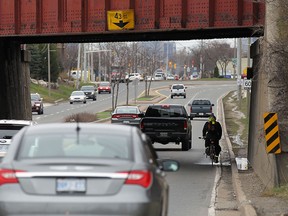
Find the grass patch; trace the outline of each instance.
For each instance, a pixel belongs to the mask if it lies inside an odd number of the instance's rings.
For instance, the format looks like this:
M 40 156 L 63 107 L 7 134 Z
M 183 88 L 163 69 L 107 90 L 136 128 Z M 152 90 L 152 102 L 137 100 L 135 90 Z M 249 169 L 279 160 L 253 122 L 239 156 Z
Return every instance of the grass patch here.
M 231 136 L 236 136 L 239 129 L 239 125 L 235 122 L 235 117 L 232 110 L 234 108 L 234 104 L 238 102 L 237 101 L 233 95 L 235 93 L 231 92 L 223 99 L 223 103 L 225 112 L 225 118 L 227 131 L 230 137 Z
M 137 98 L 137 101 L 148 101 L 152 100 L 157 96 L 153 95 L 148 95 L 150 96 L 145 96 Z
M 287 201 L 288 199 L 288 184 L 278 187 L 274 188 L 270 190 L 265 191 L 263 194 L 265 196 L 271 197 L 274 196 L 286 199 Z
M 57 89 L 50 89 L 50 97 L 49 94 L 49 89 L 45 87 L 35 84 L 31 83 L 30 88 L 31 93 L 39 93 L 43 99 L 43 101 L 49 103 L 53 103 L 56 101 L 61 99 L 68 100 L 69 96 L 70 96 L 72 91 L 76 90 L 74 87 L 66 85 L 59 85 L 59 88 Z
M 224 111 L 225 113 L 225 117 L 227 132 L 230 138 L 235 156 L 239 155 L 243 155 L 248 144 L 249 121 L 249 119 L 247 116 L 247 98 L 242 98 L 241 101 L 241 105 L 238 101 L 236 91 L 233 91 L 228 94 L 223 100 Z M 239 145 L 238 141 L 235 141 L 237 136 L 241 136 L 239 137 L 243 145 Z M 240 108 L 239 110 L 239 106 L 240 104 Z
M 97 116 L 97 120 L 101 120 L 104 119 L 112 117 L 111 116 L 111 111 L 112 113 L 111 109 L 109 110 L 108 110 L 101 112 L 99 112 L 95 115 Z

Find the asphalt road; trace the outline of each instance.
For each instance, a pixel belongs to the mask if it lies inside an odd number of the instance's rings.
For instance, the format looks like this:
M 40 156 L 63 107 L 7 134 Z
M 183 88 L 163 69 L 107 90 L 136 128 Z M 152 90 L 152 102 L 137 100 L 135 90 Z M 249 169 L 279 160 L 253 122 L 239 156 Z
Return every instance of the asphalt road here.
M 186 152 L 181 152 L 181 144 L 178 145 L 170 143 L 166 145 L 158 144 L 154 144 L 160 158 L 168 158 L 178 160 L 181 167 L 179 171 L 175 173 L 167 173 L 167 179 L 170 186 L 169 209 L 169 216 L 186 216 L 199 215 L 203 216 L 207 215 L 212 216 L 214 212 L 214 203 L 215 197 L 214 190 L 217 178 L 219 178 L 219 168 L 211 166 L 210 159 L 206 158 L 204 154 L 204 141 L 197 138 L 201 135 L 202 127 L 207 119 L 194 119 L 192 122 L 192 149 Z M 188 112 L 190 114 L 187 104 L 195 98 L 203 98 L 210 99 L 215 105 L 212 111 L 217 115 L 217 100 L 230 91 L 237 89 L 236 82 L 231 81 L 225 82 L 203 82 L 199 81 L 185 82 L 188 87 L 186 100 L 181 97 L 172 99 L 169 97 L 170 93 L 169 85 L 177 82 L 166 82 L 153 82 L 151 87 L 155 88 L 167 86 L 167 88 L 161 88 L 158 92 L 168 97 L 160 103 L 172 104 L 170 103 L 185 105 Z M 83 112 L 90 112 L 94 113 L 111 108 L 111 94 L 98 94 L 97 101 L 88 100 L 87 104 L 69 104 L 69 102 L 60 103 L 56 105 L 45 107 L 44 115 L 33 115 L 33 119 L 39 123 L 62 122 L 66 116 L 76 113 Z M 131 85 L 129 98 L 132 100 L 144 90 L 145 83 L 141 82 L 137 87 L 137 91 L 135 95 L 135 86 Z M 125 84 L 120 84 L 119 100 L 118 104 L 125 103 L 126 99 L 126 89 Z
M 168 173 L 167 178 L 170 187 L 169 216 L 182 215 L 180 216 L 203 215 L 213 215 L 214 211 L 214 203 L 215 197 L 214 190 L 220 170 L 216 166 L 212 167 L 210 159 L 205 157 L 204 152 L 204 141 L 197 138 L 202 135 L 202 127 L 207 119 L 195 118 L 192 122 L 192 149 L 187 152 L 181 152 L 181 145 L 170 144 L 166 145 L 158 144 L 154 144 L 155 149 L 156 148 L 160 158 L 168 158 L 178 160 L 180 163 L 181 167 L 179 171 L 175 173 Z M 185 105 L 188 113 L 190 113 L 187 104 L 195 98 L 204 98 L 209 99 L 216 105 L 213 107 L 213 111 L 217 117 L 217 100 L 230 91 L 236 89 L 236 83 L 220 83 L 217 85 L 208 85 L 204 83 L 201 85 L 188 85 L 186 100 L 182 97 L 171 99 L 170 97 L 160 103 L 172 104 L 170 103 Z M 160 93 L 164 95 L 169 96 L 169 90 L 161 90 Z

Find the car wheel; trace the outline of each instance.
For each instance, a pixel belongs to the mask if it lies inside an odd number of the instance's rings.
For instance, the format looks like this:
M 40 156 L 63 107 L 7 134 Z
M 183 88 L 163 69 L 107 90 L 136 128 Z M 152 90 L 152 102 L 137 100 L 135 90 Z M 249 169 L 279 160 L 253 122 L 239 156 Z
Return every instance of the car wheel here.
M 186 95 L 184 95 L 184 100 L 186 97 Z
M 44 109 L 42 109 L 41 112 L 41 114 L 44 114 Z
M 182 140 L 182 151 L 188 151 L 189 149 L 189 139 L 186 139 Z
M 86 100 L 82 102 L 84 103 L 85 104 L 86 104 Z
M 41 110 L 39 110 L 38 113 L 39 116 L 41 114 Z
M 173 96 L 171 94 L 171 99 L 173 99 Z
M 70 102 L 70 104 L 73 104 L 73 102 Z
M 100 90 L 98 93 L 99 94 L 101 94 Z

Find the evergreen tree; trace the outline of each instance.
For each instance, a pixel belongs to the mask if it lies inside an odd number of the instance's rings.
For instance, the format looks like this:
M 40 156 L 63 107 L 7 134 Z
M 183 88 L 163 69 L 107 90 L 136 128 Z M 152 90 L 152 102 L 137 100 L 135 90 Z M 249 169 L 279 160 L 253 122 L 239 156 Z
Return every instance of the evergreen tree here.
M 217 78 L 218 76 L 219 78 L 219 70 L 217 66 L 215 66 L 214 71 L 214 75 L 213 76 Z

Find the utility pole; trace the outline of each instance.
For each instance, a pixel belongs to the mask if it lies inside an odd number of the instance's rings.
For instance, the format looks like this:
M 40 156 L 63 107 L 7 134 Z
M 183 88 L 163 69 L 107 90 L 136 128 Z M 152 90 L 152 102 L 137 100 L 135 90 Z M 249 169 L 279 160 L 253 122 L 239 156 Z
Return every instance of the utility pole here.
M 247 92 L 247 115 L 249 118 L 250 110 L 250 103 L 251 93 L 251 89 L 248 89 Z M 247 55 L 247 68 L 251 67 L 250 66 L 250 49 L 251 39 L 249 36 L 248 40 Z M 252 84 L 251 85 L 252 87 Z
M 77 71 L 76 84 L 76 88 L 78 91 L 79 87 L 79 81 L 80 77 L 83 77 L 81 76 L 79 77 L 80 62 L 81 56 L 81 45 L 79 42 L 78 47 L 78 52 L 77 67 Z
M 235 61 L 237 54 L 236 37 L 235 39 L 234 37 L 234 61 Z M 234 74 L 234 79 L 238 79 L 236 77 L 236 66 L 235 62 L 233 62 Z
M 51 95 L 51 78 L 50 63 L 50 46 L 49 42 L 47 46 L 48 52 L 48 60 L 47 58 L 48 62 L 48 94 L 50 98 Z
M 239 102 L 239 110 L 241 106 L 241 83 L 242 85 L 241 76 L 241 69 L 242 71 L 241 66 L 241 38 L 237 38 L 237 87 L 238 85 L 237 92 L 237 98 Z

